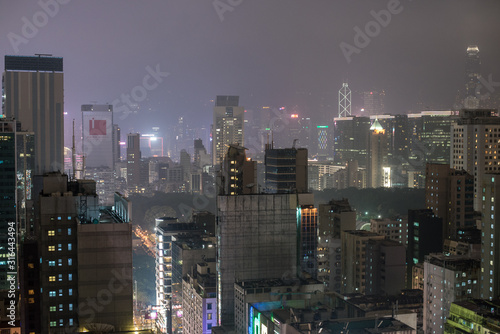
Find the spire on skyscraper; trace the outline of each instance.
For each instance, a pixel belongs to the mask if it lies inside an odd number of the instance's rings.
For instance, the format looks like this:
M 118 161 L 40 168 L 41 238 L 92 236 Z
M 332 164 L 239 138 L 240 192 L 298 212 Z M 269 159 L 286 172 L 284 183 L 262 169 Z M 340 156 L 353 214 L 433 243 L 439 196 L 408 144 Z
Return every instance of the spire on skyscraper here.
M 344 82 L 341 89 L 339 91 L 339 112 L 338 117 L 346 117 L 351 115 L 351 91 L 349 87 L 347 82 Z

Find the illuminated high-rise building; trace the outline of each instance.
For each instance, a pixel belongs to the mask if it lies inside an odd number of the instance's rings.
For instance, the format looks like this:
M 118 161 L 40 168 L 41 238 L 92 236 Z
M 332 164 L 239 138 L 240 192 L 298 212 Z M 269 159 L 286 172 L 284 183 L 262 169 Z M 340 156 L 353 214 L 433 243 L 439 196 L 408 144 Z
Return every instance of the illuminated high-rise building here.
M 221 163 L 229 145 L 234 144 L 244 146 L 244 108 L 239 105 L 239 96 L 217 96 L 214 109 L 213 116 L 212 143 L 212 162 L 214 166 L 219 166 Z
M 42 174 L 47 172 L 64 170 L 64 117 L 63 58 L 40 56 L 5 56 L 5 71 L 3 75 L 3 90 L 4 100 L 2 104 L 3 114 L 8 117 L 12 117 L 21 122 L 23 130 L 35 133 L 35 174 Z
M 481 68 L 481 64 L 478 46 L 474 45 L 469 45 L 466 52 L 465 75 L 465 88 L 464 107 L 474 109 L 479 107 L 479 99 L 477 95 L 481 93 L 479 90 L 480 86 Z
M 129 133 L 127 139 L 127 184 L 128 188 L 137 187 L 141 185 L 141 174 L 140 176 L 141 168 L 141 162 L 140 139 L 140 133 Z
M 19 123 L 11 119 L 0 118 L 0 175 L 2 175 L 2 181 L 0 184 L 0 257 L 2 260 L 0 263 L 0 289 L 9 289 L 8 272 L 13 272 L 8 268 L 11 264 L 16 263 L 15 252 L 10 252 L 15 249 L 9 245 L 16 245 L 9 236 L 15 235 L 15 233 L 8 233 L 13 231 L 17 232 L 16 210 L 16 131 L 19 130 Z
M 370 144 L 369 148 L 368 171 L 368 187 L 377 188 L 386 186 L 387 182 L 384 181 L 384 174 L 387 173 L 383 168 L 388 167 L 388 149 L 387 136 L 385 130 L 376 119 L 370 128 L 370 133 L 369 140 Z
M 480 288 L 481 298 L 490 300 L 498 298 L 500 294 L 500 205 L 500 201 L 497 199 L 500 194 L 500 174 L 498 173 L 488 173 L 484 175 L 481 185 L 481 194 L 483 211 L 481 223 L 481 275 Z
M 462 169 L 466 171 L 474 177 L 474 210 L 478 211 L 482 211 L 482 203 L 481 184 L 484 174 L 500 171 L 500 119 L 495 110 L 487 109 L 464 109 L 460 111 L 460 117 L 457 122 L 452 124 L 451 131 L 452 144 L 450 148 L 450 167 L 458 170 Z
M 102 105 L 90 104 L 81 106 L 82 116 L 82 145 L 86 168 L 96 168 L 105 167 L 110 169 L 114 169 L 114 164 L 115 148 L 113 138 L 113 105 Z
M 426 164 L 425 202 L 427 209 L 431 209 L 436 216 L 443 219 L 443 239 L 455 239 L 460 228 L 476 226 L 473 204 L 474 204 L 474 180 L 472 175 L 463 170 L 458 170 L 452 169 L 446 164 Z
M 367 153 L 369 137 L 369 129 L 371 125 L 369 117 L 359 117 L 354 116 L 350 117 L 340 117 L 334 119 L 334 127 L 333 131 L 334 135 L 334 162 L 343 163 L 350 160 L 357 160 L 360 166 L 366 166 L 367 162 Z

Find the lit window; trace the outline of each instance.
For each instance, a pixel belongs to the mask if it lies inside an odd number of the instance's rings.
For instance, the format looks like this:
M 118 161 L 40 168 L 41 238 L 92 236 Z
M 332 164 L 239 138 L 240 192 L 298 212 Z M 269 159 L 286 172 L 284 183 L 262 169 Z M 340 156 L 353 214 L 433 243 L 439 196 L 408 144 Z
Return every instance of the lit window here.
M 53 230 L 49 230 L 48 232 L 48 236 L 55 236 L 55 231 Z
M 53 245 L 49 246 L 48 247 L 48 251 L 50 252 L 55 251 L 55 246 Z
M 49 282 L 55 282 L 55 276 L 49 276 Z

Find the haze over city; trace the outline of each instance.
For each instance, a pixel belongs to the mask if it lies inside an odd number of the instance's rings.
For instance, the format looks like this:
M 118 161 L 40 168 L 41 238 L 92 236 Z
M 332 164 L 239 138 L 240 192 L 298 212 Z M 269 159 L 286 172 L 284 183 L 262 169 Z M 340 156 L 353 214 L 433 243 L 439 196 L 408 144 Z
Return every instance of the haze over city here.
M 57 11 L 45 21 L 40 19 L 40 28 L 24 37 L 22 27 L 42 10 L 37 1 L 0 1 L 0 50 L 2 54 L 23 55 L 45 53 L 65 58 L 65 111 L 78 122 L 80 106 L 86 103 L 111 103 L 141 84 L 149 66 L 170 74 L 154 89 L 148 90 L 146 99 L 139 102 L 139 112 L 118 122 L 125 132 L 148 132 L 153 125 L 163 127 L 182 114 L 192 126 L 209 126 L 213 101 L 216 94 L 239 95 L 243 106 L 250 109 L 262 106 L 298 106 L 302 113 L 322 122 L 337 115 L 337 91 L 346 79 L 353 91 L 386 90 L 386 112 L 394 114 L 420 111 L 424 109 L 445 110 L 452 108 L 463 78 L 465 48 L 472 44 L 480 46 L 483 76 L 492 75 L 493 81 L 500 81 L 500 75 L 496 62 L 500 57 L 496 33 L 500 30 L 497 14 L 500 10 L 500 3 L 494 0 L 482 1 L 451 0 L 399 1 L 398 14 L 392 14 L 387 25 L 380 30 L 348 63 L 340 46 L 342 42 L 355 46 L 355 26 L 365 30 L 366 24 L 375 20 L 371 12 L 385 10 L 392 1 L 247 1 L 236 1 L 225 7 L 216 1 L 112 1 L 62 1 Z M 319 103 L 326 105 L 331 114 L 318 113 Z M 66 142 L 70 139 L 69 125 L 66 121 Z M 362 107 L 362 102 L 354 100 L 353 107 Z
M 168 334 L 423 334 L 500 333 L 500 47 L 498 41 L 500 4 L 499 0 L 358 0 L 352 1 L 176 0 L 0 0 L 0 65 L 2 69 L 0 128 L 0 333 L 33 334 L 91 333 Z

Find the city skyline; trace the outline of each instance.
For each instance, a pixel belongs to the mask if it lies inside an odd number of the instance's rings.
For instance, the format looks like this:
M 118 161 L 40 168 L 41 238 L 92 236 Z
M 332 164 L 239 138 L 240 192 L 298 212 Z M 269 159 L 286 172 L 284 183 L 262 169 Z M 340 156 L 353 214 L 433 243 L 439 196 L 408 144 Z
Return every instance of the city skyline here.
M 71 136 L 68 121 L 80 119 L 78 112 L 82 104 L 109 103 L 115 106 L 116 121 L 125 132 L 150 132 L 152 117 L 165 127 L 181 114 L 194 126 L 209 126 L 214 96 L 224 94 L 241 96 L 241 104 L 250 109 L 263 105 L 297 107 L 302 113 L 314 118 L 334 117 L 338 106 L 337 93 L 345 79 L 353 91 L 353 114 L 361 102 L 356 100 L 356 92 L 385 89 L 387 112 L 394 114 L 430 109 L 452 109 L 458 90 L 462 89 L 466 58 L 466 47 L 478 44 L 482 65 L 482 75 L 490 85 L 485 92 L 497 89 L 495 84 L 500 75 L 495 67 L 500 51 L 491 32 L 500 28 L 494 14 L 500 6 L 497 2 L 444 1 L 440 2 L 380 1 L 365 3 L 319 3 L 314 5 L 286 2 L 291 11 L 283 11 L 284 4 L 259 1 L 233 1 L 229 7 L 216 7 L 219 2 L 170 4 L 155 1 L 145 6 L 128 1 L 114 2 L 84 2 L 55 0 L 41 3 L 0 1 L 0 27 L 5 33 L 0 40 L 0 49 L 3 54 L 28 55 L 46 52 L 65 59 L 66 143 Z M 357 32 L 366 32 L 366 28 L 373 29 L 364 41 Z

